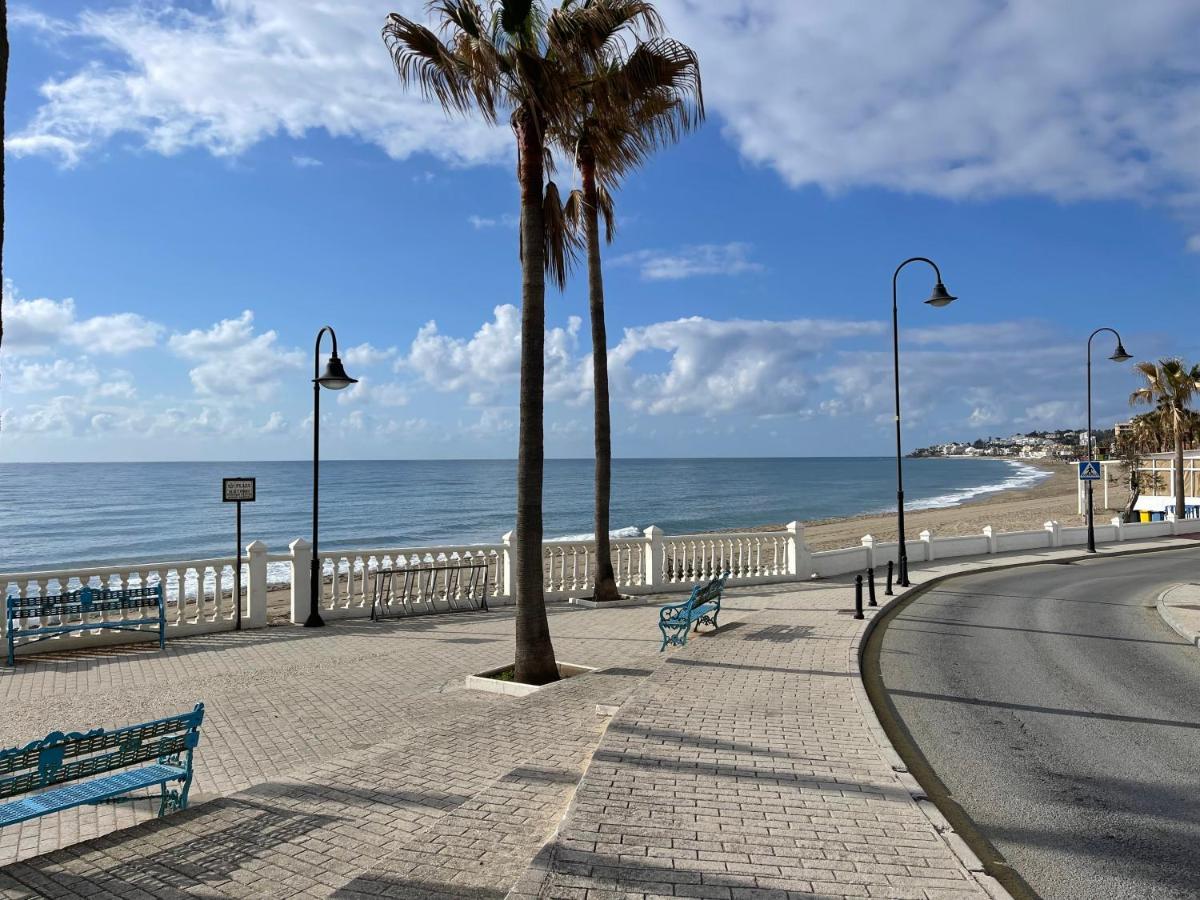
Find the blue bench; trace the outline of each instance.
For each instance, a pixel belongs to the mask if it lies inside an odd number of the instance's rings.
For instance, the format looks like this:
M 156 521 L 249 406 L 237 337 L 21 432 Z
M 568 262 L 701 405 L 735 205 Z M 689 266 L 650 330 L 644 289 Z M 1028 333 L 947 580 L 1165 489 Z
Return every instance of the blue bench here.
M 9 596 L 6 603 L 8 650 L 7 665 L 15 666 L 15 643 L 18 638 L 27 638 L 27 644 L 49 639 L 61 634 L 97 629 L 138 630 L 147 625 L 157 626 L 160 650 L 165 647 L 165 612 L 162 586 L 161 582 L 155 586 L 117 590 L 84 588 L 74 591 L 40 597 L 24 598 Z M 107 619 L 106 615 L 116 613 L 127 615 L 132 610 L 136 618 Z M 37 624 L 29 624 L 34 618 Z
M 660 653 L 669 643 L 679 646 L 686 646 L 689 630 L 698 630 L 700 624 L 711 624 L 714 628 L 718 627 L 717 618 L 720 612 L 722 595 L 728 572 L 704 585 L 696 585 L 688 599 L 681 603 L 664 605 L 660 610 L 660 618 L 659 627 L 663 637 Z
M 44 815 L 83 805 L 134 799 L 122 795 L 157 785 L 160 789 L 159 817 L 169 810 L 186 808 L 193 774 L 192 759 L 203 717 L 203 703 L 197 703 L 192 712 L 109 731 L 98 729 L 82 733 L 55 732 L 28 745 L 0 751 L 0 828 Z M 111 772 L 116 773 L 78 783 L 82 779 Z

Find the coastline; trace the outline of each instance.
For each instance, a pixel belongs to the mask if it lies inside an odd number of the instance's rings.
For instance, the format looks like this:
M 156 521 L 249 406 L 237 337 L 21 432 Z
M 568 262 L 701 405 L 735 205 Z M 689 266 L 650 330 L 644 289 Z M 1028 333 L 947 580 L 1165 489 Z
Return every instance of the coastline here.
M 952 505 L 921 509 L 906 508 L 905 524 L 906 538 L 912 542 L 925 529 L 939 535 L 977 534 L 989 524 L 998 531 L 1040 530 L 1046 521 L 1056 520 L 1065 525 L 1080 525 L 1085 518 L 1077 513 L 1077 476 L 1073 466 L 1063 462 L 1021 459 L 1019 463 L 1048 472 L 1048 476 L 1031 485 L 1020 485 L 964 500 Z M 863 536 L 869 534 L 882 541 L 895 541 L 897 536 L 895 511 L 804 522 L 808 546 L 813 550 L 825 550 L 857 545 Z M 1102 508 L 1103 492 L 1096 491 L 1096 520 L 1104 521 L 1123 510 L 1127 497 L 1126 485 L 1113 483 L 1109 488 L 1109 508 Z

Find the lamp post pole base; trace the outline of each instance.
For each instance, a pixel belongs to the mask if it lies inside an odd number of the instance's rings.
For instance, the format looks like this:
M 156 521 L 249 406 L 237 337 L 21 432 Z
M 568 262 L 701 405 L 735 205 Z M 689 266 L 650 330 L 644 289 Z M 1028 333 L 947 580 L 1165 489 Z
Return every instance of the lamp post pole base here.
M 311 628 L 314 627 L 324 627 L 326 624 L 319 614 L 314 612 L 305 620 L 303 627 Z

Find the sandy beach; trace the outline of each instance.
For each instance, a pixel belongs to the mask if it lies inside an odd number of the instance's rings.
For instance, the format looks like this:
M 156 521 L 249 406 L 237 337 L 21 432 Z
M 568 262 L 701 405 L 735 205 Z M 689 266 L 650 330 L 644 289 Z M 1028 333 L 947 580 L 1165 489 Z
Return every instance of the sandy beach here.
M 958 535 L 979 533 L 987 524 L 999 531 L 1039 530 L 1047 520 L 1056 520 L 1065 525 L 1082 525 L 1085 518 L 1077 513 L 1077 473 L 1074 465 L 1062 462 L 1021 460 L 1025 464 L 1040 468 L 1050 473 L 1049 477 L 1031 487 L 1011 489 L 951 507 L 909 511 L 906 515 L 906 537 L 913 541 L 920 532 L 927 529 L 937 535 Z M 897 535 L 895 512 L 867 515 L 840 519 L 805 522 L 808 546 L 815 551 L 857 545 L 865 534 L 870 534 L 882 541 L 895 540 Z M 1097 521 L 1106 521 L 1123 509 L 1129 493 L 1122 481 L 1109 484 L 1109 509 L 1103 508 L 1103 489 L 1097 484 L 1095 495 Z

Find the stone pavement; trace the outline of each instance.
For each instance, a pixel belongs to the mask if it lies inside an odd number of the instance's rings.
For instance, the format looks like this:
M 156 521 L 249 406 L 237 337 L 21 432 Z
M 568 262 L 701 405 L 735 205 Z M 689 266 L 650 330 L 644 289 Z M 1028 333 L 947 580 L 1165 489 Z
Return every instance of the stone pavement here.
M 462 690 L 461 675 L 506 662 L 511 655 L 512 610 L 386 623 L 344 622 L 318 632 L 295 628 L 175 640 L 164 654 L 147 648 L 35 658 L 0 678 L 4 707 L 0 744 L 13 745 L 59 728 L 122 724 L 188 708 L 201 698 L 209 709 L 197 758 L 196 803 L 186 812 L 144 822 L 150 807 L 73 811 L 0 832 L 0 850 L 18 861 L 0 871 L 0 897 L 505 897 L 586 898 L 676 896 L 735 898 L 809 896 L 982 897 L 991 884 L 966 868 L 953 843 L 911 797 L 909 777 L 894 770 L 858 680 L 856 646 L 864 625 L 848 616 L 848 585 L 826 582 L 728 590 L 720 632 L 695 638 L 686 649 L 658 653 L 655 606 L 588 611 L 552 606 L 551 627 L 560 659 L 605 668 L 522 699 Z M 929 564 L 916 581 L 1001 559 Z M 1079 551 L 1039 551 L 1003 561 L 1068 558 Z M 597 705 L 618 708 L 611 721 L 597 715 Z
M 1193 645 L 1200 647 L 1200 581 L 1177 585 L 1164 592 L 1160 597 L 1156 605 L 1161 616 L 1168 625 Z

